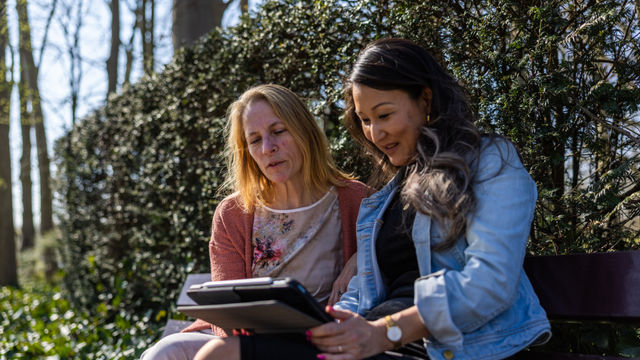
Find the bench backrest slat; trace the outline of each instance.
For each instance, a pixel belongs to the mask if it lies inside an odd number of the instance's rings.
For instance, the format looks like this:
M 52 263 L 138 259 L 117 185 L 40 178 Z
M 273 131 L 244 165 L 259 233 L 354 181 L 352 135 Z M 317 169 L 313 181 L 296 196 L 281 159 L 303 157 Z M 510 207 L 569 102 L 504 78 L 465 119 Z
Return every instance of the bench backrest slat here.
M 526 272 L 540 300 L 541 304 L 550 318 L 562 318 L 623 321 L 640 321 L 640 251 L 625 251 L 620 252 L 589 254 L 576 254 L 556 256 L 542 256 L 526 257 L 524 267 Z
M 196 303 L 187 295 L 187 291 L 190 287 L 192 285 L 203 283 L 211 280 L 211 274 L 207 273 L 196 273 L 188 275 L 182 288 L 179 297 L 177 301 L 177 305 L 180 306 L 196 305 Z

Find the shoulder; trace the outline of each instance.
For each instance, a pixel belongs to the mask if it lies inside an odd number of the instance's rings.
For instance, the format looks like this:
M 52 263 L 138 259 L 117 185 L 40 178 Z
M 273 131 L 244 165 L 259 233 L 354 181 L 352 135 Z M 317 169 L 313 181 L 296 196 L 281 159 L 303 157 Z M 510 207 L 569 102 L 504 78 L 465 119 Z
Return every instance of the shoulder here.
M 236 218 L 240 216 L 246 216 L 251 215 L 246 212 L 241 204 L 240 199 L 239 193 L 236 192 L 224 198 L 217 206 L 215 212 L 214 219 L 216 218 L 220 219 L 227 218 Z
M 219 241 L 218 236 L 223 233 L 236 240 L 244 239 L 250 236 L 251 228 L 253 221 L 253 213 L 247 213 L 241 205 L 238 194 L 232 194 L 223 199 L 216 208 L 212 221 L 212 241 Z
M 519 170 L 517 171 L 525 170 L 520 158 L 518 151 L 512 142 L 503 137 L 497 136 L 484 136 L 477 158 L 472 163 L 472 167 L 476 173 L 476 179 L 480 180 L 495 176 L 504 171 Z
M 521 196 L 526 196 L 534 204 L 537 197 L 537 187 L 535 182 L 527 170 L 522 163 L 516 147 L 508 140 L 504 138 L 496 137 L 484 141 L 479 156 L 473 166 L 473 176 L 472 185 L 478 203 L 485 201 L 496 203 L 499 199 L 511 198 L 507 201 L 514 201 Z

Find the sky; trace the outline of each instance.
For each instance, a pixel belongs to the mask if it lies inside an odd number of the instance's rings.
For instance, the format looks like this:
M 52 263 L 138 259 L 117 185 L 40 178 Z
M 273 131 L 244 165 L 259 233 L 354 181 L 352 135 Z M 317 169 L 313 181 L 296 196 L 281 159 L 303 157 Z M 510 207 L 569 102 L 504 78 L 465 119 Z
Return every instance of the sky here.
M 66 37 L 63 28 L 69 18 L 61 15 L 67 13 L 65 3 L 72 5 L 72 14 L 77 14 L 79 4 L 82 4 L 82 25 L 79 40 L 80 55 L 82 59 L 82 75 L 80 85 L 80 101 L 77 112 L 78 120 L 104 104 L 107 85 L 106 63 L 110 49 L 110 30 L 111 14 L 106 0 L 58 0 L 55 14 L 50 26 L 48 36 L 39 71 L 39 89 L 41 94 L 52 176 L 56 170 L 53 161 L 53 147 L 55 140 L 61 137 L 71 127 L 70 80 L 70 65 L 68 53 L 68 44 L 72 34 Z M 10 143 L 11 147 L 14 223 L 17 229 L 21 227 L 22 221 L 21 187 L 19 179 L 20 174 L 21 138 L 18 114 L 18 91 L 14 88 L 12 99 L 10 130 Z M 155 50 L 155 72 L 161 72 L 163 67 L 172 60 L 173 50 L 171 39 L 171 0 L 156 0 L 155 18 L 156 26 L 154 36 L 157 42 Z M 46 22 L 53 0 L 29 0 L 29 17 L 35 61 L 38 62 Z M 15 0 L 9 0 L 7 5 L 10 37 L 14 55 L 14 78 L 17 83 L 19 76 L 17 49 L 18 39 L 17 16 L 15 9 Z M 35 135 L 32 135 L 32 168 L 34 225 L 39 226 L 39 184 L 35 143 Z M 128 42 L 134 18 L 126 5 L 135 2 L 132 0 L 120 0 L 121 28 L 120 37 L 122 42 Z M 223 19 L 223 26 L 232 26 L 237 23 L 240 12 L 238 0 L 233 0 Z M 139 33 L 136 40 L 134 67 L 130 78 L 134 84 L 142 74 Z M 122 81 L 125 61 L 123 48 L 121 48 L 119 63 L 119 85 Z M 252 11 L 259 1 L 250 1 Z M 54 193 L 54 210 L 56 206 Z

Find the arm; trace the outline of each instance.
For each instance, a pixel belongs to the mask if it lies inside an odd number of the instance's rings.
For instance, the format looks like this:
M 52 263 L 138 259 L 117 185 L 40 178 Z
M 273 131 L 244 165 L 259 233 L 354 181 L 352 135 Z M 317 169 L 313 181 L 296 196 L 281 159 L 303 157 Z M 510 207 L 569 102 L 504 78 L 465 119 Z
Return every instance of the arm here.
M 211 272 L 211 277 L 213 281 L 230 279 L 248 278 L 251 274 L 246 274 L 244 247 L 242 241 L 244 240 L 239 230 L 233 224 L 238 224 L 233 222 L 238 220 L 238 210 L 232 199 L 224 199 L 216 209 L 212 222 L 212 234 L 209 244 L 209 248 Z M 191 325 L 182 331 L 184 332 L 195 331 L 211 328 L 216 335 L 221 336 L 226 336 L 226 334 L 222 329 L 208 323 L 203 320 L 199 319 Z
M 247 262 L 252 260 L 246 257 L 251 254 L 245 249 L 248 237 L 251 235 L 245 232 L 246 228 L 250 229 L 252 220 L 247 218 L 247 214 L 241 211 L 235 200 L 228 198 L 217 207 L 212 224 L 212 234 L 209 246 L 211 273 L 213 281 L 233 279 L 238 279 L 251 277 L 251 273 L 247 273 Z
M 386 337 L 386 324 L 384 318 L 369 322 L 359 315 L 349 311 L 339 310 L 328 307 L 327 311 L 339 322 L 325 324 L 310 330 L 311 340 L 323 353 L 321 354 L 328 360 L 351 359 L 360 359 L 372 356 L 387 350 L 392 350 L 394 346 Z M 393 320 L 402 330 L 402 345 L 430 335 L 422 322 L 416 307 L 413 306 L 390 316 Z
M 335 309 L 347 310 L 356 313 L 359 307 L 359 275 L 355 274 L 351 279 L 348 284 L 347 291 L 341 296 L 339 300 L 334 306 Z M 357 253 L 353 255 L 357 257 Z
M 334 305 L 347 290 L 349 282 L 353 276 L 357 274 L 357 253 L 354 253 L 351 257 L 347 262 L 342 270 L 336 279 L 333 284 L 332 291 L 328 301 L 328 305 Z
M 462 333 L 474 331 L 511 306 L 516 296 L 519 282 L 537 195 L 535 184 L 520 162 L 512 145 L 506 142 L 501 142 L 485 150 L 480 160 L 478 174 L 473 186 L 477 201 L 476 208 L 469 220 L 465 236 L 467 246 L 464 250 L 464 268 L 458 269 L 446 268 L 418 279 L 415 284 L 415 302 L 423 322 L 438 341 L 455 346 L 462 344 Z M 502 157 L 507 163 L 502 167 Z

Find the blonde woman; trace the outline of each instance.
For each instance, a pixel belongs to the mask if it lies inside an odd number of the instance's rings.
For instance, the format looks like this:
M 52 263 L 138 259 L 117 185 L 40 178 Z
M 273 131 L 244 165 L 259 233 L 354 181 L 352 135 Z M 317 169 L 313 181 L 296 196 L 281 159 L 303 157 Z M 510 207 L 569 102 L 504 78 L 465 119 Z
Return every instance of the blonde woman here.
M 333 305 L 347 288 L 348 281 L 356 272 L 355 252 L 356 248 L 355 224 L 361 200 L 371 192 L 369 188 L 338 169 L 332 159 L 326 137 L 303 102 L 291 91 L 279 85 L 267 84 L 248 89 L 229 109 L 227 129 L 229 172 L 225 187 L 234 191 L 219 204 L 213 218 L 211 239 L 209 245 L 212 280 L 234 279 L 267 276 L 276 277 L 289 276 L 297 279 L 322 303 Z M 199 320 L 180 334 L 168 336 L 142 355 L 144 359 L 168 358 L 191 359 L 202 345 L 215 336 L 227 336 L 221 329 Z M 214 335 L 203 334 L 196 331 L 212 328 Z

